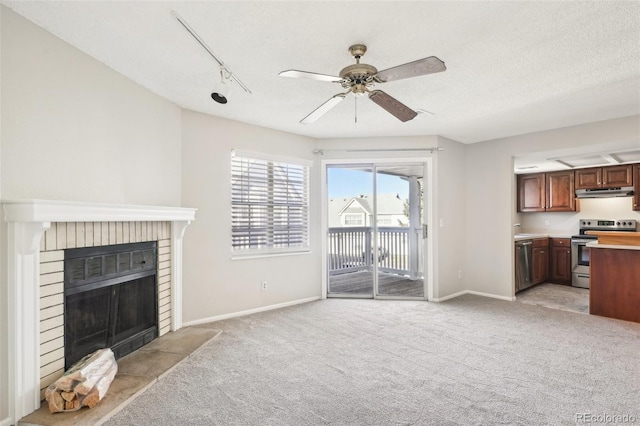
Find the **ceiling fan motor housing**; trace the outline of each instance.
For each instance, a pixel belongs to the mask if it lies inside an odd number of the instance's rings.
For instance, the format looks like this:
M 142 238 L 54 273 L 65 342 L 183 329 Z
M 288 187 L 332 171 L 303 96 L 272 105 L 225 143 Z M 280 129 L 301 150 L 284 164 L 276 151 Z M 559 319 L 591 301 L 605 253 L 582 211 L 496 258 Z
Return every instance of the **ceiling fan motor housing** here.
M 374 76 L 377 72 L 376 68 L 370 65 L 357 63 L 346 67 L 341 70 L 339 75 L 342 80 L 342 86 L 346 89 L 352 89 L 353 93 L 357 94 L 361 94 L 365 92 L 365 89 L 371 89 L 375 84 Z

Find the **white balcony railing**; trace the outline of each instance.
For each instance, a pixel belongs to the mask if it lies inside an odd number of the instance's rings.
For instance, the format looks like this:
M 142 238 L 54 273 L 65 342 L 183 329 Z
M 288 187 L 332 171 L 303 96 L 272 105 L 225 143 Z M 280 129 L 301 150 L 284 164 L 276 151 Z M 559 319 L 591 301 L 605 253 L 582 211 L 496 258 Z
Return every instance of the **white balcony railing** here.
M 373 255 L 373 227 L 336 227 L 328 229 L 328 256 L 329 274 L 334 275 L 351 272 L 364 271 L 372 271 L 374 261 L 378 261 L 378 271 L 403 275 L 410 275 L 409 259 L 411 254 L 409 247 L 409 234 L 410 228 L 404 227 L 378 227 L 378 256 Z

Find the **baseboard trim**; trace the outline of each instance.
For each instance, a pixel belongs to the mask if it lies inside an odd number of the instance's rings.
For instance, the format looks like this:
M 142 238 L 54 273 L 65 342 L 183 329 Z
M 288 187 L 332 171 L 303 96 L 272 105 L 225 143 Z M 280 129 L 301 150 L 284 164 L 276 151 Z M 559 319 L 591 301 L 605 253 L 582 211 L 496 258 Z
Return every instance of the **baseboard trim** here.
M 270 305 L 252 309 L 226 314 L 214 316 L 192 321 L 186 322 L 183 323 L 183 327 L 203 324 L 243 316 L 250 315 L 256 313 L 268 311 L 305 303 L 320 300 L 322 296 L 315 296 L 308 298 L 295 300 L 278 304 Z
M 463 295 L 468 294 L 468 291 L 466 290 L 458 292 L 443 297 L 437 298 L 432 299 L 433 302 L 441 302 L 449 300 Z
M 7 418 L 0 420 L 0 426 L 9 426 L 13 424 L 10 417 L 7 417 Z
M 449 300 L 466 294 L 470 294 L 485 297 L 491 298 L 508 301 L 514 301 L 517 299 L 514 297 L 501 296 L 489 293 L 480 292 L 469 290 L 464 290 L 450 295 L 439 298 L 432 299 L 433 302 L 441 302 Z
M 485 297 L 508 301 L 515 301 L 515 297 L 513 297 L 501 296 L 489 293 L 480 292 L 469 290 L 468 289 L 468 294 L 471 294 Z

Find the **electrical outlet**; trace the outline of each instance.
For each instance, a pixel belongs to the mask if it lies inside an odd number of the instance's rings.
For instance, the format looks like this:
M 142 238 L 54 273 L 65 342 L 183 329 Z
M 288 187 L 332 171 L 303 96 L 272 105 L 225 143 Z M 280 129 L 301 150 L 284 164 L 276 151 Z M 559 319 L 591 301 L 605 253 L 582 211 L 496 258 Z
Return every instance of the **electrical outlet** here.
M 262 281 L 261 284 L 261 289 L 262 291 L 266 291 L 268 288 L 268 286 L 267 281 Z
M 459 270 L 458 273 L 458 278 L 461 279 L 462 277 L 462 270 Z
M 550 220 L 546 219 L 548 220 L 545 220 L 545 225 L 548 226 L 550 225 Z

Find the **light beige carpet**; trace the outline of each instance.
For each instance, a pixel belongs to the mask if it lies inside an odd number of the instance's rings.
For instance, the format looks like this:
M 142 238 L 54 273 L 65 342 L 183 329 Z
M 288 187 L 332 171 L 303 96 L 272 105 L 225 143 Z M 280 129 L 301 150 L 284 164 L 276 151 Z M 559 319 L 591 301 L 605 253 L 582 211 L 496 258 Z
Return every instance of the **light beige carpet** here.
M 210 326 L 223 330 L 223 334 L 194 355 L 106 423 L 110 425 L 522 425 L 569 425 L 586 416 L 634 416 L 640 422 L 640 324 L 467 295 L 443 303 L 331 299 L 214 323 Z

